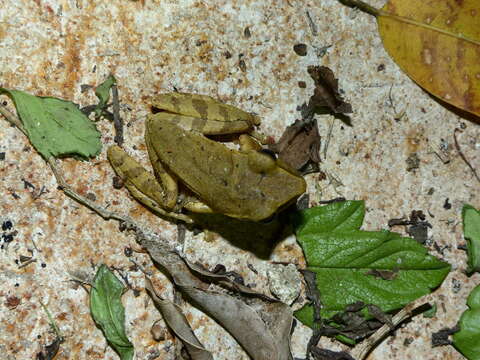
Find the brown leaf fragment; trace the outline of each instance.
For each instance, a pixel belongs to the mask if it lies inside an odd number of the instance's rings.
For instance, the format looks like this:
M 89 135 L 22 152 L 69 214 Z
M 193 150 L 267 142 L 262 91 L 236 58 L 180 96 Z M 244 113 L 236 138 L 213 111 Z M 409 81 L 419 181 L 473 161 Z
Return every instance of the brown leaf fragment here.
M 452 342 L 449 338 L 449 336 L 459 331 L 460 329 L 458 325 L 452 328 L 444 328 L 439 331 L 432 334 L 431 343 L 432 341 L 432 347 L 442 346 L 446 345 L 450 345 L 453 343 Z
M 212 354 L 206 350 L 195 335 L 180 307 L 170 301 L 161 299 L 156 293 L 154 289 L 151 281 L 149 278 L 145 278 L 145 288 L 159 310 L 161 312 L 162 316 L 167 324 L 173 332 L 182 342 L 185 346 L 192 360 L 213 360 Z
M 308 122 L 297 120 L 294 123 L 286 128 L 279 141 L 275 144 L 268 146 L 271 150 L 279 154 L 279 159 L 284 163 L 296 170 L 300 170 L 307 166 L 308 163 L 318 164 L 320 161 L 319 149 L 320 151 L 320 140 L 321 138 L 319 134 L 316 120 Z
M 137 240 L 147 250 L 154 261 L 170 274 L 174 283 L 191 302 L 215 320 L 234 337 L 250 356 L 254 360 L 292 360 L 290 349 L 290 330 L 292 326 L 293 318 L 292 310 L 285 304 L 278 302 L 272 302 L 256 297 L 239 293 L 235 297 L 227 294 L 209 290 L 209 284 L 195 274 L 182 257 L 160 239 L 155 236 L 147 236 L 137 232 Z M 241 287 L 230 279 L 230 283 L 236 286 Z M 214 277 L 215 273 L 208 276 Z M 254 291 L 248 288 L 249 292 Z
M 393 330 L 394 326 L 392 322 L 391 317 L 391 316 L 385 313 L 381 310 L 381 308 L 376 305 L 372 304 L 368 304 L 367 307 L 368 311 L 372 316 L 383 324 L 389 325 Z
M 319 291 L 316 285 L 316 273 L 308 270 L 299 270 L 303 274 L 306 285 L 306 293 L 307 299 L 311 301 L 314 308 L 314 322 L 321 322 L 321 300 Z
M 326 349 L 317 348 L 313 348 L 311 352 L 312 355 L 315 360 L 356 360 L 350 355 L 344 351 L 339 352 Z
M 338 86 L 338 81 L 335 77 L 332 70 L 324 66 L 310 66 L 306 69 L 315 83 L 314 95 L 310 98 L 308 107 L 315 112 L 323 108 L 327 108 L 335 114 L 345 114 L 353 112 L 350 104 L 344 101 L 340 93 Z
M 371 275 L 375 277 L 380 278 L 384 280 L 391 280 L 395 279 L 398 273 L 398 271 L 383 270 L 371 269 L 365 274 L 367 275 Z
M 58 337 L 50 344 L 45 346 L 41 351 L 37 353 L 36 358 L 36 360 L 53 360 L 57 354 L 60 348 L 61 343 L 63 342 L 63 338 L 62 337 Z
M 15 309 L 16 307 L 20 305 L 21 301 L 21 300 L 19 297 L 15 296 L 8 296 L 4 304 L 5 304 L 6 307 L 11 310 Z

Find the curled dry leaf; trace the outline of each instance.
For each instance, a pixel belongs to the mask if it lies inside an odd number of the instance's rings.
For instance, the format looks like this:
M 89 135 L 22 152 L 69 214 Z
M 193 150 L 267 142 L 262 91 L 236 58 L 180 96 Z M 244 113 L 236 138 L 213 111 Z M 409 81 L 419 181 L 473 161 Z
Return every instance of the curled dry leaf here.
M 266 301 L 262 299 L 238 294 L 234 297 L 227 294 L 208 290 L 209 284 L 202 281 L 192 273 L 180 255 L 175 252 L 161 241 L 153 236 L 139 236 L 138 241 L 148 251 L 153 260 L 170 274 L 176 286 L 199 308 L 214 319 L 231 334 L 254 360 L 292 360 L 290 349 L 290 331 L 292 326 L 293 318 L 291 309 L 283 303 Z
M 308 107 L 314 111 L 322 110 L 320 108 L 327 108 L 332 112 L 338 114 L 352 113 L 352 106 L 344 101 L 340 93 L 338 85 L 338 81 L 335 77 L 332 70 L 324 66 L 309 66 L 307 69 L 309 74 L 315 83 L 314 95 L 310 99 Z
M 156 293 L 150 278 L 145 278 L 145 287 L 148 293 L 161 313 L 166 323 L 175 334 L 184 344 L 192 360 L 213 360 L 212 354 L 206 350 L 195 335 L 182 311 L 180 307 L 170 301 L 161 299 Z
M 316 120 L 308 122 L 297 120 L 294 123 L 286 128 L 279 141 L 269 147 L 273 151 L 279 153 L 279 159 L 294 169 L 299 170 L 305 167 L 310 162 L 317 164 L 320 162 L 319 149 L 320 151 L 320 136 L 319 134 Z

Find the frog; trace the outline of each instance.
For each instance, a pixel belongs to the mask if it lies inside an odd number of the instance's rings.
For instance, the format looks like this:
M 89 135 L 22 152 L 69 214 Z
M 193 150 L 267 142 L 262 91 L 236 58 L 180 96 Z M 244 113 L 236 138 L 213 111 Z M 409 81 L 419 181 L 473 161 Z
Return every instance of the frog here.
M 116 145 L 109 147 L 107 156 L 113 168 L 133 197 L 156 213 L 192 223 L 189 213 L 214 213 L 237 219 L 258 222 L 267 220 L 291 204 L 306 191 L 306 182 L 298 172 L 267 152 L 263 151 L 261 143 L 264 138 L 256 130 L 261 121 L 259 117 L 206 95 L 174 92 L 156 95 L 152 100 L 153 112 L 146 117 L 145 142 L 154 174 L 147 170 L 124 150 Z M 238 135 L 239 149 L 234 149 L 210 137 L 217 135 L 233 135 Z

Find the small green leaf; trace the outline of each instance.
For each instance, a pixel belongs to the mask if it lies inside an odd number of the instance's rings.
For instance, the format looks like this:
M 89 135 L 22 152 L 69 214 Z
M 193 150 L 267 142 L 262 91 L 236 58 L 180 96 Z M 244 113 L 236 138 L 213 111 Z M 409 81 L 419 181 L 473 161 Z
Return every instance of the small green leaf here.
M 37 97 L 21 91 L 0 88 L 0 94 L 5 93 L 11 97 L 14 102 L 18 114 L 27 133 L 28 138 L 39 153 L 45 158 L 75 155 L 85 158 L 91 157 L 97 155 L 101 149 L 100 135 L 95 126 L 78 108 L 74 103 L 67 101 L 51 97 Z
M 423 312 L 423 317 L 428 318 L 432 318 L 436 315 L 437 311 L 437 307 L 436 303 L 434 303 L 431 308 Z
M 468 308 L 462 315 L 459 322 L 460 331 L 453 335 L 453 345 L 469 360 L 480 360 L 480 285 L 477 285 L 470 294 L 467 301 Z
M 95 93 L 98 98 L 99 98 L 99 102 L 96 107 L 95 110 L 95 116 L 96 118 L 100 117 L 109 100 L 110 96 L 110 90 L 112 86 L 116 84 L 116 80 L 114 76 L 113 75 L 109 75 L 109 76 L 103 83 L 96 87 Z
M 124 286 L 113 274 L 106 265 L 101 265 L 95 276 L 90 294 L 90 308 L 92 316 L 95 322 L 102 330 L 108 342 L 119 355 L 122 360 L 130 360 L 133 358 L 134 350 L 133 346 L 126 336 L 124 324 L 125 320 L 125 311 L 121 301 L 121 296 L 124 290 Z
M 408 303 L 430 292 L 430 290 L 440 285 L 449 271 L 449 265 L 428 254 L 426 249 L 414 240 L 389 231 L 380 231 L 376 232 L 359 230 L 364 216 L 364 204 L 360 201 L 348 201 L 304 210 L 295 218 L 297 239 L 302 247 L 307 261 L 308 269 L 316 273 L 316 279 L 322 302 L 322 317 L 328 318 L 341 311 L 348 305 L 358 301 L 379 306 L 385 312 L 400 309 Z M 311 327 L 313 322 L 313 309 L 308 305 L 294 314 L 301 321 Z M 388 280 L 369 274 L 372 270 L 386 270 L 395 272 L 395 277 Z
M 463 227 L 464 231 L 464 236 L 467 241 L 468 265 L 468 273 L 476 272 L 480 272 L 480 212 L 470 205 L 465 204 L 462 210 Z

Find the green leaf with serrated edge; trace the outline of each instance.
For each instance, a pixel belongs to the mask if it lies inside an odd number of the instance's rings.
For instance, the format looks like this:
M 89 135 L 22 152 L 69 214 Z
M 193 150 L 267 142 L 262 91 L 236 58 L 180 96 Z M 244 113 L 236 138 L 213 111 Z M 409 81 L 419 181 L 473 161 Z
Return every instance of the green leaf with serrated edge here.
M 457 350 L 461 352 L 468 360 L 480 360 L 480 285 L 477 285 L 470 294 L 467 301 L 468 308 L 462 315 L 459 322 L 460 331 L 453 335 L 453 344 Z
M 134 350 L 133 346 L 125 334 L 125 311 L 121 301 L 121 296 L 124 290 L 124 286 L 109 269 L 106 265 L 101 265 L 94 278 L 90 295 L 90 308 L 92 317 L 103 332 L 109 344 L 120 356 L 121 360 L 130 360 L 133 358 Z
M 0 88 L 0 94 L 4 93 L 11 97 L 14 102 L 18 114 L 30 141 L 37 151 L 45 158 L 67 156 L 79 156 L 83 158 L 93 157 L 99 153 L 101 149 L 100 135 L 95 126 L 78 108 L 74 103 L 67 101 L 51 97 L 37 97 L 21 91 Z
M 95 94 L 98 97 L 99 101 L 95 109 L 95 117 L 100 117 L 102 112 L 107 104 L 109 100 L 110 96 L 110 90 L 112 86 L 116 84 L 116 80 L 114 76 L 113 75 L 109 75 L 108 77 L 103 83 L 96 87 Z
M 376 232 L 359 230 L 364 214 L 364 206 L 362 201 L 348 201 L 340 203 L 335 203 L 302 211 L 295 219 L 297 239 L 303 249 L 307 262 L 308 270 L 315 272 L 322 303 L 322 317 L 329 318 L 349 305 L 357 301 L 378 305 L 385 312 L 400 309 L 408 303 L 428 293 L 434 288 L 439 286 L 449 271 L 449 265 L 428 254 L 426 249 L 414 240 L 388 231 L 380 231 Z M 310 304 L 295 313 L 296 318 L 312 328 L 313 322 L 313 311 Z M 387 270 L 395 272 L 395 277 L 389 281 L 369 274 L 370 270 Z
M 462 217 L 464 233 L 464 236 L 467 242 L 468 264 L 468 273 L 476 272 L 480 272 L 480 212 L 470 205 L 465 204 L 462 210 Z
M 293 216 L 293 220 L 297 236 L 300 234 L 335 231 L 342 231 L 357 230 L 361 227 L 364 218 L 365 208 L 363 201 L 343 201 L 333 203 L 327 206 L 320 206 L 311 208 L 305 211 L 296 212 Z

